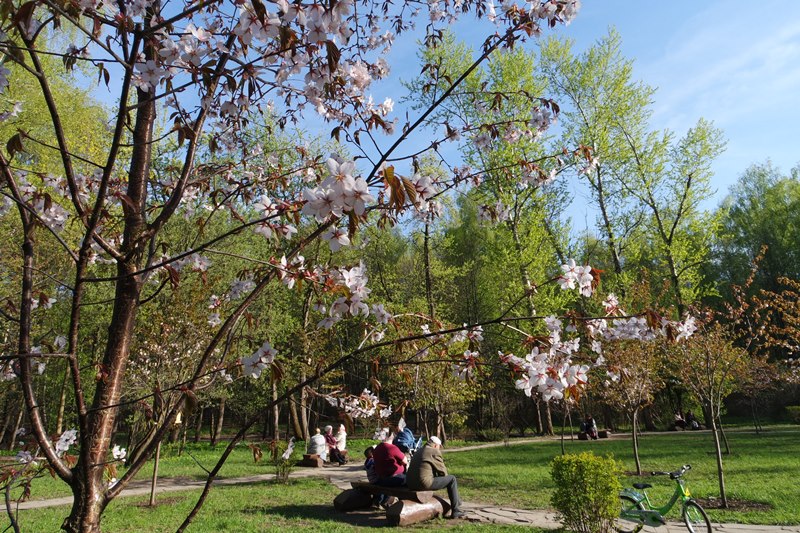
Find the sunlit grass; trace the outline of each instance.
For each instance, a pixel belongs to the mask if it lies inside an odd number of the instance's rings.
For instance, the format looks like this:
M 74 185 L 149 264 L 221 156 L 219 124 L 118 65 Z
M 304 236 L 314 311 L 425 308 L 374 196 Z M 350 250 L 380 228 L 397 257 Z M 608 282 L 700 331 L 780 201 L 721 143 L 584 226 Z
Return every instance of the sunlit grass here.
M 728 498 L 766 503 L 772 508 L 768 510 L 739 512 L 708 509 L 713 521 L 768 524 L 800 524 L 800 430 L 796 426 L 772 429 L 760 435 L 741 430 L 728 432 L 733 454 L 724 457 Z M 318 479 L 296 480 L 288 486 L 275 486 L 270 483 L 215 489 L 194 531 L 257 531 L 318 529 L 326 531 L 351 530 L 355 525 L 344 521 L 332 510 L 332 500 L 339 491 L 326 481 Z M 464 500 L 528 509 L 548 509 L 553 486 L 549 474 L 549 462 L 562 451 L 558 440 L 540 439 L 535 442 L 449 453 L 444 456 L 449 468 L 457 476 Z M 694 468 L 685 478 L 694 496 L 704 498 L 719 496 L 711 436 L 706 432 L 671 432 L 642 436 L 640 448 L 643 471 L 671 470 L 689 462 Z M 165 494 L 159 498 L 172 503 L 154 509 L 142 508 L 142 497 L 123 497 L 112 503 L 103 529 L 110 531 L 172 531 L 195 502 L 197 490 Z M 177 455 L 177 447 L 164 446 L 160 468 L 161 478 L 205 479 L 205 468 L 211 468 L 224 450 L 224 443 L 212 448 L 206 443 L 188 445 L 182 456 Z M 567 438 L 565 445 L 567 453 L 592 450 L 599 454 L 613 454 L 629 472 L 634 469 L 630 440 L 625 438 L 585 442 Z M 249 447 L 242 443 L 235 450 L 221 472 L 223 478 L 275 473 L 266 456 L 256 465 Z M 46 525 L 25 531 L 56 531 L 67 511 L 66 507 L 24 513 L 25 520 L 47 520 Z M 41 498 L 69 495 L 69 490 L 62 482 L 48 478 L 35 481 L 32 497 Z M 624 484 L 647 480 L 656 486 L 648 492 L 657 503 L 666 500 L 674 487 L 669 478 L 643 478 L 628 477 Z M 363 449 L 372 441 L 353 439 L 349 443 L 351 461 L 361 462 Z M 137 477 L 148 480 L 152 469 L 148 464 Z M 441 522 L 424 528 L 450 528 L 450 523 Z M 449 442 L 447 448 L 461 447 L 465 442 Z M 137 520 L 149 516 L 144 529 Z M 297 449 L 296 458 L 304 451 Z
M 371 512 L 356 514 L 341 514 L 333 509 L 332 500 L 341 491 L 323 479 L 296 479 L 285 485 L 263 483 L 233 487 L 222 487 L 212 491 L 203 509 L 188 531 L 195 533 L 235 532 L 240 533 L 302 531 L 335 532 L 365 531 L 386 524 L 381 512 Z M 157 507 L 149 508 L 145 497 L 131 497 L 118 499 L 109 506 L 103 518 L 103 531 L 110 533 L 174 532 L 197 500 L 198 490 L 161 495 Z M 56 532 L 69 510 L 66 506 L 21 512 L 20 517 L 23 532 Z M 399 531 L 419 530 L 476 531 L 497 531 L 513 533 L 537 533 L 538 529 L 493 525 L 473 525 L 438 519 L 412 528 L 392 528 Z
M 728 497 L 770 504 L 772 510 L 736 512 L 711 509 L 709 513 L 714 521 L 771 524 L 800 524 L 800 434 L 799 429 L 766 432 L 758 436 L 750 432 L 728 432 L 732 455 L 723 456 Z M 535 509 L 548 508 L 553 485 L 549 475 L 549 464 L 554 456 L 561 453 L 560 442 L 554 440 L 512 446 L 446 454 L 445 459 L 453 473 L 457 475 L 466 501 L 481 501 L 513 507 Z M 720 496 L 711 434 L 704 432 L 671 432 L 641 437 L 640 454 L 643 471 L 673 470 L 688 462 L 692 469 L 685 478 L 694 496 L 704 498 Z M 613 454 L 629 472 L 635 469 L 630 440 L 626 438 L 591 441 L 568 440 L 564 443 L 567 453 L 591 450 L 599 454 Z M 645 478 L 628 477 L 623 484 L 646 481 L 655 486 L 648 492 L 657 503 L 669 498 L 675 485 L 666 477 Z

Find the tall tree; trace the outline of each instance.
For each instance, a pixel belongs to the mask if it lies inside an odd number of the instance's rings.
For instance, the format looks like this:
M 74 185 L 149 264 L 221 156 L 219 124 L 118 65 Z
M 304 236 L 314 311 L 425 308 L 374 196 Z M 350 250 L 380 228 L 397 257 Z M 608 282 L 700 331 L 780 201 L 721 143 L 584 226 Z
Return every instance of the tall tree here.
M 614 30 L 581 55 L 574 54 L 572 42 L 549 38 L 541 47 L 542 68 L 562 106 L 562 121 L 565 140 L 590 146 L 593 161 L 579 169 L 591 193 L 591 199 L 598 212 L 598 230 L 606 245 L 621 290 L 630 282 L 640 266 L 646 266 L 657 276 L 665 275 L 671 284 L 672 302 L 680 313 L 704 291 L 701 266 L 708 260 L 709 238 L 715 225 L 715 219 L 702 214 L 699 203 L 710 195 L 711 164 L 724 147 L 721 132 L 702 119 L 677 142 L 670 131 L 652 131 L 649 124 L 654 89 L 633 78 L 633 62 L 621 55 L 621 37 Z
M 777 279 L 783 276 L 793 279 L 800 279 L 800 191 L 800 167 L 796 167 L 786 176 L 769 161 L 764 163 L 751 165 L 742 174 L 736 184 L 732 186 L 719 209 L 721 227 L 718 239 L 715 244 L 715 258 L 713 269 L 722 278 L 721 289 L 730 284 L 743 284 L 749 275 L 752 261 L 761 254 L 762 247 L 767 247 L 758 263 L 753 288 L 777 291 L 781 287 Z
M 13 321 L 16 335 L 15 363 L 34 436 L 48 464 L 73 492 L 73 505 L 61 528 L 70 532 L 99 532 L 104 509 L 133 479 L 158 446 L 202 379 L 227 371 L 257 377 L 274 363 L 276 354 L 269 341 L 241 360 L 228 350 L 249 307 L 276 282 L 291 288 L 310 282 L 332 300 L 329 314 L 319 324 L 328 329 L 346 317 L 369 316 L 385 323 L 389 318 L 368 306 L 367 272 L 363 266 L 307 265 L 300 253 L 322 238 L 333 251 L 347 244 L 360 225 L 393 220 L 429 201 L 460 176 L 435 184 L 423 176 L 405 177 L 401 164 L 413 156 L 398 152 L 419 126 L 494 50 L 519 43 L 545 26 L 571 20 L 577 11 L 575 0 L 550 0 L 530 6 L 508 5 L 491 17 L 504 28 L 492 28 L 481 53 L 414 122 L 396 130 L 389 100 L 377 105 L 368 95 L 370 83 L 389 72 L 383 50 L 412 25 L 416 4 L 361 0 L 314 4 L 209 1 L 176 5 L 158 0 L 112 4 L 90 1 L 79 4 L 37 0 L 9 3 L 0 13 L 3 58 L 20 66 L 19 76 L 29 76 L 45 104 L 55 141 L 51 148 L 61 170 L 51 178 L 42 167 L 27 175 L 17 172 L 24 155 L 24 134 L 11 135 L 0 158 L 2 193 L 13 201 L 19 222 L 17 269 L 21 273 Z M 151 440 L 113 486 L 106 478 L 133 343 L 141 323 L 141 305 L 164 287 L 179 285 L 183 276 L 204 276 L 213 263 L 208 257 L 217 245 L 248 230 L 270 239 L 269 250 L 220 295 L 205 289 L 216 310 L 208 319 L 214 328 L 188 379 L 169 388 L 181 398 L 168 407 Z M 82 62 L 114 93 L 110 124 L 101 152 L 87 158 L 80 150 L 80 139 L 64 126 L 70 106 L 57 101 L 43 57 L 60 56 L 67 70 Z M 298 142 L 288 162 L 281 151 L 270 154 L 264 167 L 252 168 L 247 160 L 258 151 L 249 140 L 247 125 L 272 116 L 280 127 L 300 119 L 306 109 L 316 111 L 330 125 L 333 135 L 367 157 L 364 170 L 340 153 L 327 158 Z M 65 349 L 42 355 L 32 349 L 43 333 L 35 319 L 46 301 L 36 296 L 36 283 L 51 275 L 37 257 L 37 238 L 47 233 L 57 240 L 71 271 L 65 301 L 69 308 Z M 68 362 L 78 427 L 52 442 L 39 406 L 34 365 L 41 356 Z M 113 294 L 92 379 L 83 379 L 79 355 L 85 336 L 85 309 L 94 286 L 105 286 Z M 471 0 L 458 4 L 429 3 L 428 41 L 436 41 L 444 26 L 466 11 L 485 15 L 485 3 Z M 188 250 L 169 236 L 169 228 L 183 215 L 202 228 L 209 218 L 232 217 L 235 228 L 212 233 L 201 232 Z M 258 417 L 244 423 L 210 474 L 200 500 L 179 529 L 183 531 L 195 517 L 226 457 Z M 287 388 L 283 396 L 291 395 L 352 357 L 352 352 L 322 364 L 310 379 Z M 55 50 L 43 37 L 48 31 L 66 36 L 73 44 Z M 173 164 L 162 174 L 154 162 L 171 143 Z M 1 67 L 0 90 L 18 81 Z M 228 165 L 215 164 L 218 153 L 237 154 Z M 68 463 L 64 452 L 77 445 L 76 463 Z M 253 205 L 257 218 L 245 218 L 243 206 Z M 158 400 L 159 390 L 131 401 Z M 98 257 L 110 264 L 110 274 L 97 264 Z M 379 131 L 394 136 L 389 142 L 377 136 Z M 268 407 L 285 400 L 279 395 Z

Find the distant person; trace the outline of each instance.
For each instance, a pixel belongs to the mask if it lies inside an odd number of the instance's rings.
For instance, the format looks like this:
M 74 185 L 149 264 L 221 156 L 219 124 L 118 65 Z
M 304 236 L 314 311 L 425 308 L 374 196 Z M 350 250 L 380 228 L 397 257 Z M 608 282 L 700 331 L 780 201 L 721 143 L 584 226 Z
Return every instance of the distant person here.
M 338 463 L 340 466 L 346 464 L 346 460 L 337 446 L 336 438 L 333 435 L 333 428 L 329 424 L 325 429 L 324 439 L 328 449 L 329 461 Z
M 365 461 L 364 464 L 364 468 L 366 472 L 368 482 L 372 484 L 378 484 L 379 477 L 375 469 L 374 450 L 376 446 L 370 446 L 364 450 Z M 384 494 L 375 494 L 372 499 L 373 506 L 384 506 L 389 498 Z
M 365 458 L 364 467 L 367 477 L 369 483 L 376 484 L 378 480 L 378 475 L 375 469 L 374 452 L 374 446 L 370 446 L 364 450 L 364 454 Z
M 307 453 L 310 455 L 318 455 L 323 461 L 327 461 L 327 445 L 324 437 L 321 433 L 320 429 L 316 427 L 316 434 L 310 438 L 307 448 Z
M 415 438 L 412 431 L 404 424 L 401 430 L 398 424 L 398 430 L 392 443 L 399 448 L 404 454 L 410 454 L 415 447 Z
M 687 411 L 686 416 L 685 423 L 686 421 L 686 426 L 693 430 L 697 430 L 701 428 L 699 422 L 692 411 Z
M 409 489 L 414 490 L 436 490 L 447 488 L 451 509 L 450 518 L 460 518 L 465 515 L 460 509 L 462 502 L 459 496 L 456 477 L 448 474 L 441 452 L 442 444 L 438 437 L 432 435 L 424 447 L 416 452 L 411 461 L 406 478 Z
M 687 423 L 680 411 L 677 411 L 674 416 L 674 429 L 676 430 L 680 429 L 685 430 L 687 426 Z
M 347 433 L 344 424 L 340 424 L 336 436 L 335 435 L 337 449 L 341 452 L 344 452 L 346 449 Z
M 396 487 L 404 485 L 406 481 L 406 477 L 405 473 L 407 465 L 407 459 L 405 455 L 397 446 L 392 443 L 394 439 L 394 434 L 392 431 L 387 437 L 385 441 L 377 445 L 373 451 L 373 455 L 375 463 L 375 470 L 378 476 L 378 480 L 376 484 L 389 487 Z
M 587 436 L 593 440 L 598 440 L 598 432 L 597 428 L 596 423 L 591 414 L 586 414 L 583 422 L 581 422 L 580 428 L 582 432 L 586 433 Z

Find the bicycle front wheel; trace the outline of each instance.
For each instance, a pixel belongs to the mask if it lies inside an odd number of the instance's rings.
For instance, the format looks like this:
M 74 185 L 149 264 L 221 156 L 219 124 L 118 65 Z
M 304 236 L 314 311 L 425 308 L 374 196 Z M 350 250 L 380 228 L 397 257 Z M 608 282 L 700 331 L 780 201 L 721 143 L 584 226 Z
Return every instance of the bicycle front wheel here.
M 643 528 L 643 524 L 640 520 L 636 520 L 631 518 L 625 518 L 621 517 L 615 520 L 613 525 L 614 529 L 617 533 L 638 533 Z M 621 513 L 632 510 L 644 510 L 644 506 L 630 497 L 625 495 L 620 495 Z
M 684 503 L 682 516 L 687 529 L 692 533 L 712 533 L 712 529 L 710 521 L 704 509 L 694 500 L 689 500 Z

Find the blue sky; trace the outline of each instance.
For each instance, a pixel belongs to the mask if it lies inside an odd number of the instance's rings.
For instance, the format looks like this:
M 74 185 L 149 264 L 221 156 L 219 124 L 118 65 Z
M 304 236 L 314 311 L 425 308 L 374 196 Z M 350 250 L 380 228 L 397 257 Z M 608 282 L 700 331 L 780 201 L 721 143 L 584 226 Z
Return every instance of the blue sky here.
M 607 33 L 609 27 L 615 27 L 622 36 L 624 56 L 634 60 L 634 76 L 656 88 L 651 125 L 654 129 L 670 128 L 680 137 L 703 116 L 723 130 L 728 143 L 726 150 L 715 163 L 712 185 L 717 193 L 704 204 L 708 210 L 716 207 L 739 176 L 751 164 L 769 159 L 786 173 L 800 161 L 800 107 L 797 100 L 800 95 L 800 2 L 769 0 L 754 3 L 741 0 L 693 2 L 685 1 L 585 0 L 576 20 L 568 27 L 559 26 L 543 33 L 569 37 L 576 41 L 576 52 L 585 49 Z M 415 77 L 419 71 L 414 40 L 404 36 L 397 41 L 388 59 L 393 66 L 391 80 L 374 86 L 373 93 L 378 101 L 388 94 L 397 100 L 403 91 L 396 87 L 397 80 Z M 481 37 L 472 44 L 476 48 L 487 34 L 487 26 L 464 20 L 455 29 L 458 36 L 470 42 L 470 38 Z M 589 221 L 581 214 L 573 220 L 579 226 Z
M 575 39 L 578 51 L 584 49 L 606 34 L 613 25 L 622 35 L 624 56 L 634 59 L 636 77 L 657 88 L 651 127 L 672 129 L 679 137 L 701 117 L 711 120 L 723 130 L 728 141 L 727 149 L 715 163 L 713 185 L 717 192 L 706 204 L 706 208 L 715 208 L 747 165 L 769 159 L 785 172 L 800 161 L 800 107 L 797 100 L 800 95 L 800 2 L 781 0 L 711 0 L 702 2 L 649 0 L 585 0 L 577 19 L 569 26 L 544 31 Z M 403 35 L 397 41 L 388 58 L 393 70 L 390 79 L 373 86 L 372 93 L 378 102 L 388 95 L 396 101 L 405 93 L 397 80 L 417 77 L 420 67 L 416 57 L 417 45 L 413 35 Z M 456 33 L 477 48 L 493 27 L 466 17 L 456 28 Z M 309 116 L 305 127 L 327 138 L 330 127 Z M 408 153 L 427 144 L 430 135 L 411 140 L 403 152 Z M 404 123 L 402 106 L 395 106 L 395 115 Z M 104 88 L 94 91 L 101 100 L 109 96 Z M 384 137 L 380 142 L 385 148 L 389 143 Z
M 560 34 L 574 38 L 581 47 L 587 46 L 604 34 L 610 25 L 615 26 L 623 38 L 623 54 L 635 60 L 635 75 L 657 89 L 652 124 L 655 128 L 668 128 L 681 135 L 701 117 L 711 120 L 723 130 L 728 141 L 727 149 L 714 164 L 715 175 L 713 183 L 718 192 L 707 207 L 715 206 L 748 165 L 769 159 L 786 172 L 800 161 L 800 107 L 797 100 L 800 95 L 800 2 L 774 1 L 747 2 L 739 0 L 699 2 L 677 1 L 585 0 L 579 16 L 569 27 L 559 30 Z

